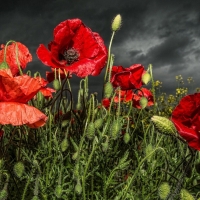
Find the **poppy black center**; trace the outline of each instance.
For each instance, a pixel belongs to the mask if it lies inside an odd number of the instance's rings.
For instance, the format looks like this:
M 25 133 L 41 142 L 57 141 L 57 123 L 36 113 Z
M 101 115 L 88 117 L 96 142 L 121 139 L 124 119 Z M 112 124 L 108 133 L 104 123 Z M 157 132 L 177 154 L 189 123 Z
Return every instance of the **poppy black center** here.
M 78 51 L 73 48 L 71 48 L 69 49 L 64 51 L 63 54 L 64 58 L 67 60 L 68 64 L 72 64 L 74 62 L 78 60 L 79 55 Z

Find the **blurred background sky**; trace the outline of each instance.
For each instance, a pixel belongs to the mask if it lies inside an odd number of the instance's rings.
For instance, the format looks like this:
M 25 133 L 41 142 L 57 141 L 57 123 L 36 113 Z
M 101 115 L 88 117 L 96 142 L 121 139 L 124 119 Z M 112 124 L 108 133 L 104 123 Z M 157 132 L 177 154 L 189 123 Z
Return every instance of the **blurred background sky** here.
M 46 71 L 51 69 L 43 65 L 36 56 L 36 50 L 40 44 L 47 45 L 53 38 L 53 29 L 61 22 L 67 19 L 75 18 L 79 18 L 89 27 L 95 32 L 98 32 L 104 40 L 107 47 L 111 36 L 111 22 L 114 16 L 118 14 L 122 14 L 123 23 L 121 30 L 117 32 L 113 42 L 112 53 L 115 54 L 115 61 L 114 65 L 121 65 L 124 67 L 128 67 L 135 63 L 141 63 L 147 68 L 150 62 L 153 66 L 154 79 L 162 81 L 163 85 L 162 92 L 174 93 L 177 84 L 175 80 L 175 75 L 182 75 L 186 82 L 187 77 L 193 77 L 194 82 L 191 88 L 194 92 L 195 87 L 200 87 L 200 1 L 182 0 L 85 0 L 34 0 L 30 1 L 24 0 L 0 0 L 0 44 L 4 44 L 10 40 L 18 41 L 26 45 L 29 49 L 33 57 L 33 61 L 29 63 L 27 69 L 41 72 L 44 77 Z M 100 92 L 104 74 L 103 71 L 99 77 L 89 77 L 90 92 Z M 79 79 L 74 75 L 72 79 L 72 87 L 75 91 L 78 89 Z

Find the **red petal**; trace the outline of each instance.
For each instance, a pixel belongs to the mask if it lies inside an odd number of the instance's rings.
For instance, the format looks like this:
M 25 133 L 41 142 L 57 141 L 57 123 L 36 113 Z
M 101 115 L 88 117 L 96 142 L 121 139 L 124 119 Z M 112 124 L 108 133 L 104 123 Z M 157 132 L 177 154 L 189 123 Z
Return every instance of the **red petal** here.
M 24 104 L 12 102 L 0 102 L 0 111 L 1 109 L 0 116 L 0 124 L 4 125 L 9 124 L 14 125 L 12 126 L 26 125 L 32 128 L 36 128 L 40 127 L 44 125 L 47 119 L 47 116 L 45 115 L 40 111 L 34 107 Z

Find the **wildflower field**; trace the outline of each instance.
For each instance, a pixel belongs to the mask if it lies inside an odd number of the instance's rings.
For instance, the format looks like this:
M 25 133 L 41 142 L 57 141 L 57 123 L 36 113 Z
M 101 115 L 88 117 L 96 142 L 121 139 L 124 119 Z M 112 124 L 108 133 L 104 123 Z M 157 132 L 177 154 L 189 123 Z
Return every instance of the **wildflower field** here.
M 28 63 L 32 61 L 32 55 L 24 44 L 12 40 L 1 46 L 0 53 L 0 200 L 55 200 L 59 199 L 68 200 L 194 200 L 200 200 L 200 95 L 198 87 L 196 93 L 190 94 L 181 75 L 176 75 L 177 85 L 173 94 L 168 95 L 162 91 L 162 80 L 154 80 L 153 73 L 153 63 L 145 67 L 141 64 L 135 62 L 130 66 L 115 66 L 111 47 L 115 33 L 121 29 L 121 15 L 116 15 L 111 24 L 112 35 L 108 48 L 99 33 L 94 32 L 79 19 L 68 19 L 57 25 L 53 31 L 53 38 L 47 46 L 38 43 L 37 55 L 39 60 L 45 65 L 49 66 L 51 71 L 46 72 L 46 78 L 42 78 L 39 72 L 33 74 L 29 70 L 26 74 L 24 71 Z M 90 76 L 98 76 L 105 67 L 105 71 L 102 89 L 102 94 L 90 93 Z M 70 81 L 75 75 L 81 78 L 79 90 L 75 97 L 71 87 Z M 192 77 L 187 77 L 188 84 L 192 84 Z M 53 87 L 48 87 L 51 82 Z

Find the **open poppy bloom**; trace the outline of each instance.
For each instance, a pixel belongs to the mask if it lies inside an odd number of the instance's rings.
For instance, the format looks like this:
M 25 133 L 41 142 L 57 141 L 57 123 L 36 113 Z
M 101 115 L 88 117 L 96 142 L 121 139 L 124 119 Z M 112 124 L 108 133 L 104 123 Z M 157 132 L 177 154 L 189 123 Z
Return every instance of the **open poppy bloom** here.
M 47 116 L 37 109 L 35 107 L 27 105 L 27 102 L 33 98 L 36 94 L 42 87 L 41 83 L 36 78 L 32 78 L 27 75 L 13 77 L 10 69 L 4 69 L 0 71 L 0 124 L 4 125 L 9 124 L 16 126 L 25 124 L 32 128 L 36 128 L 44 125 L 47 119 Z
M 118 101 L 123 102 L 127 102 L 132 101 L 132 98 L 134 94 L 132 90 L 118 90 L 116 93 L 115 97 L 114 98 L 114 102 L 116 103 L 120 102 Z M 119 99 L 119 91 L 120 93 L 120 100 Z
M 142 80 L 142 75 L 146 72 L 144 68 L 141 64 L 134 64 L 128 68 L 124 68 L 121 66 L 114 66 L 112 67 L 111 76 L 111 81 L 113 85 L 113 87 L 119 87 L 119 85 L 122 90 L 138 89 L 143 85 Z
M 80 19 L 71 19 L 62 22 L 55 28 L 53 34 L 54 38 L 55 39 L 48 44 L 48 50 L 42 43 L 37 50 L 37 56 L 44 64 L 53 68 L 60 68 L 75 74 L 79 77 L 85 77 L 89 75 L 95 76 L 99 75 L 104 66 L 107 59 L 107 50 L 102 39 L 98 33 L 93 32 L 87 27 L 83 23 Z
M 153 96 L 151 92 L 150 90 L 149 92 L 149 90 L 145 88 L 140 88 L 142 89 L 138 90 L 137 94 L 134 93 L 132 100 L 133 100 L 133 107 L 135 107 L 139 109 L 141 109 L 140 101 L 141 97 L 145 97 L 148 101 L 147 106 L 151 106 L 154 105 Z
M 186 140 L 189 146 L 197 150 L 200 150 L 200 93 L 194 93 L 196 94 L 188 95 L 182 98 L 178 106 L 173 110 L 171 119 L 175 126 L 180 136 Z
M 21 43 L 19 42 L 14 43 L 11 43 L 13 44 L 7 46 L 6 55 L 6 60 L 7 64 L 8 64 L 13 76 L 17 75 L 19 74 L 19 70 L 17 62 L 17 58 L 18 58 L 19 64 L 22 70 L 26 68 L 27 64 L 28 63 L 32 61 L 32 56 L 29 51 L 27 47 Z M 4 61 L 4 57 L 5 45 L 2 44 L 1 47 L 2 48 L 0 51 L 0 63 L 2 63 Z M 17 45 L 18 53 L 16 56 L 16 43 L 18 44 Z

